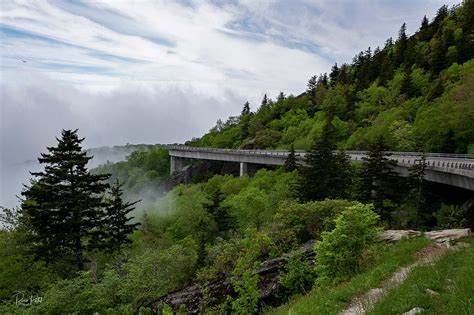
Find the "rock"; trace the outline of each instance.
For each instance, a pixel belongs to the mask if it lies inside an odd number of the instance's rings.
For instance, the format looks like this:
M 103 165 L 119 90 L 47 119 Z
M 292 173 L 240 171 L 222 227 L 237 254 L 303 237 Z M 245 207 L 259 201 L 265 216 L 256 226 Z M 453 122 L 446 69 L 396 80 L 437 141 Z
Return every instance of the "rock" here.
M 399 241 L 404 238 L 410 238 L 422 235 L 422 232 L 413 230 L 385 230 L 379 237 L 380 240 L 392 243 L 395 242 Z
M 428 294 L 434 296 L 439 295 L 439 293 L 435 291 L 428 288 L 424 291 Z
M 404 238 L 410 238 L 423 235 L 428 238 L 437 243 L 448 243 L 451 241 L 470 236 L 471 232 L 469 228 L 464 229 L 451 229 L 436 231 L 426 232 L 424 233 L 419 231 L 411 230 L 387 230 L 382 233 L 379 237 L 380 240 L 392 243 L 399 241 Z
M 221 303 L 225 301 L 227 295 L 234 297 L 236 295 L 231 284 L 230 279 L 222 279 L 208 284 L 205 296 L 200 288 L 195 285 L 188 286 L 178 291 L 173 292 L 159 298 L 152 303 L 152 309 L 156 311 L 157 306 L 161 304 L 168 304 L 174 312 L 177 312 L 181 304 L 185 305 L 187 314 L 196 314 L 200 313 L 202 305 L 213 306 Z M 282 256 L 262 262 L 257 272 L 259 277 L 259 281 L 258 285 L 259 291 L 259 299 L 266 303 L 271 301 L 278 289 L 278 274 L 284 267 L 288 261 L 289 253 Z M 308 241 L 297 250 L 305 255 L 307 260 L 311 263 L 314 259 L 314 241 Z
M 448 243 L 451 241 L 470 236 L 471 232 L 469 228 L 465 228 L 467 229 L 452 229 L 436 231 L 426 232 L 425 231 L 424 236 L 430 239 L 435 242 L 440 243 Z
M 418 307 L 416 307 L 414 308 L 409 311 L 404 313 L 404 315 L 414 315 L 419 314 L 425 311 L 423 310 L 425 309 Z

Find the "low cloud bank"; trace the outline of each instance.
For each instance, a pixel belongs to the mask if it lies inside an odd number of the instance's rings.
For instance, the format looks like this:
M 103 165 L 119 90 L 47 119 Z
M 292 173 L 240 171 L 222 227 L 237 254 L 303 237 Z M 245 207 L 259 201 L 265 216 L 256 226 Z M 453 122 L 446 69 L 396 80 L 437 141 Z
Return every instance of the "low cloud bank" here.
M 18 204 L 15 195 L 19 195 L 23 183 L 27 183 L 30 171 L 36 170 L 39 166 L 34 162 L 41 152 L 46 152 L 46 146 L 56 145 L 56 138 L 62 129 L 79 129 L 79 135 L 86 138 L 83 144 L 85 148 L 101 146 L 123 145 L 127 143 L 169 143 L 182 142 L 193 137 L 203 135 L 217 120 L 239 112 L 245 98 L 224 91 L 219 97 L 211 97 L 189 87 L 155 87 L 135 85 L 125 86 L 106 92 L 90 92 L 61 84 L 38 73 L 30 72 L 17 72 L 3 79 L 0 84 L 1 115 L 0 134 L 0 205 L 10 207 Z

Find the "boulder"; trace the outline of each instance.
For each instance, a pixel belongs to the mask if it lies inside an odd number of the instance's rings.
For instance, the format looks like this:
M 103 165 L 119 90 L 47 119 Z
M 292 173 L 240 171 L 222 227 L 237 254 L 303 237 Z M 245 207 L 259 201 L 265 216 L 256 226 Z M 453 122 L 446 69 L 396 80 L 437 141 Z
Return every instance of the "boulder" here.
M 413 230 L 386 230 L 379 236 L 380 240 L 392 243 L 397 242 L 404 238 L 410 238 L 423 235 L 422 234 L 422 232 Z
M 414 315 L 419 314 L 424 312 L 424 309 L 419 307 L 416 307 L 414 308 L 409 311 L 404 313 L 404 315 Z
M 430 239 L 435 242 L 440 243 L 448 243 L 451 241 L 471 236 L 471 232 L 469 228 L 465 228 L 467 229 L 452 229 L 436 231 L 426 232 L 425 231 L 424 236 Z

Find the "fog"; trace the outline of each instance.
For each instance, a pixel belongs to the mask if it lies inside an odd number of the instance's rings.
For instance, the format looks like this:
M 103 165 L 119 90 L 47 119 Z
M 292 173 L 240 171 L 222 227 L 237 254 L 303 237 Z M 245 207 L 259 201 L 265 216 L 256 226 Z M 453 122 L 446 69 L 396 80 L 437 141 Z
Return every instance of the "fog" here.
M 244 99 L 226 91 L 222 91 L 219 97 L 210 97 L 189 87 L 145 87 L 137 84 L 124 86 L 110 91 L 90 91 L 60 84 L 38 73 L 16 73 L 14 77 L 6 77 L 0 84 L 1 117 L 0 132 L 0 206 L 12 207 L 18 204 L 16 197 L 22 189 L 22 183 L 28 183 L 29 172 L 38 170 L 37 158 L 41 152 L 46 152 L 46 146 L 56 145 L 55 137 L 59 136 L 61 129 L 79 129 L 79 136 L 87 138 L 83 143 L 83 148 L 143 143 L 181 143 L 193 137 L 200 136 L 214 125 L 216 120 L 239 112 Z M 112 156 L 103 157 L 101 162 L 107 159 L 111 161 L 124 158 L 123 154 L 116 158 Z M 100 162 L 93 162 L 93 167 Z

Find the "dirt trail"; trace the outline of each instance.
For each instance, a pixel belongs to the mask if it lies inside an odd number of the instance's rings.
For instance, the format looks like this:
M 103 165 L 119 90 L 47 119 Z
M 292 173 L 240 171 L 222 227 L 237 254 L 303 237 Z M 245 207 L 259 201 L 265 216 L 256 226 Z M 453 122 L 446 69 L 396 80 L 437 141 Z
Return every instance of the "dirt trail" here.
M 453 246 L 435 243 L 421 250 L 417 254 L 419 257 L 417 261 L 407 266 L 401 268 L 393 274 L 389 279 L 384 282 L 380 288 L 375 288 L 370 290 L 363 295 L 353 298 L 348 308 L 341 312 L 340 315 L 356 315 L 365 314 L 366 311 L 370 309 L 385 296 L 388 291 L 404 282 L 413 268 L 420 265 L 425 265 L 432 264 L 438 260 L 441 256 L 449 250 L 456 250 L 467 244 L 461 242 Z

